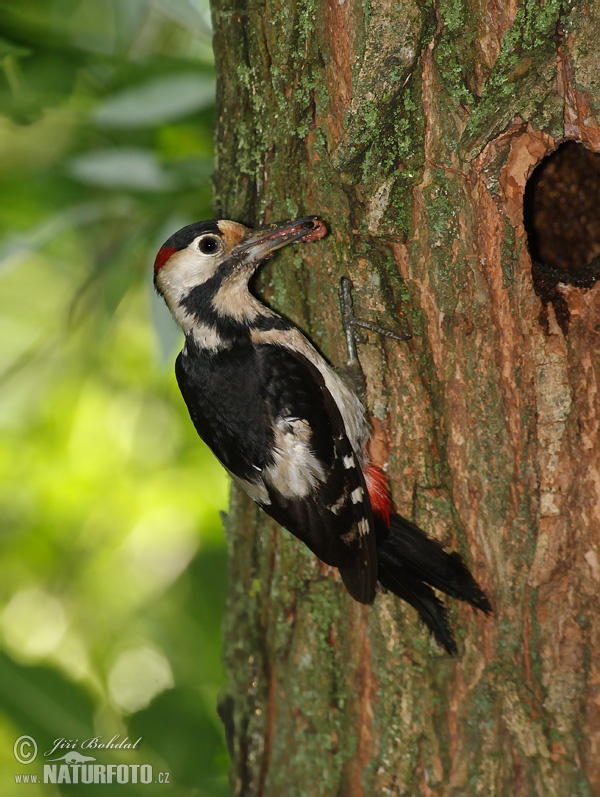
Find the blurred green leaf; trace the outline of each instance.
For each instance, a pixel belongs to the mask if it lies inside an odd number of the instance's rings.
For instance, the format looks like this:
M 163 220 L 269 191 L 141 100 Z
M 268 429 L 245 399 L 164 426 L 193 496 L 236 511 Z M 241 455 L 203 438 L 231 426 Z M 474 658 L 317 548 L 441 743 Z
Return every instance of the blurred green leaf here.
M 132 190 L 168 191 L 177 188 L 176 177 L 161 166 L 153 151 L 130 148 L 114 148 L 109 150 L 98 150 L 72 158 L 68 163 L 68 174 L 83 182 L 107 188 L 128 188 Z
M 152 0 L 152 7 L 158 12 L 163 14 L 167 17 L 183 27 L 188 28 L 195 32 L 199 36 L 206 35 L 210 30 L 208 6 L 193 0 Z
M 14 727 L 28 728 L 29 735 L 33 736 L 42 751 L 50 749 L 57 728 L 62 728 L 62 736 L 69 738 L 84 738 L 93 735 L 94 725 L 93 717 L 94 707 L 91 694 L 78 683 L 66 677 L 54 668 L 46 666 L 22 666 L 4 654 L 0 653 L 0 708 L 5 719 L 10 720 Z
M 167 770 L 178 774 L 181 783 L 186 786 L 198 788 L 216 797 L 230 794 L 226 776 L 216 777 L 214 773 L 222 753 L 221 734 L 216 721 L 211 721 L 211 711 L 207 711 L 204 698 L 198 689 L 181 689 L 177 688 L 161 694 L 149 707 L 132 718 L 130 725 L 131 736 L 136 736 L 143 733 L 145 744 L 154 749 L 160 749 Z
M 99 105 L 94 114 L 94 122 L 101 127 L 128 128 L 151 126 L 187 116 L 191 113 L 213 105 L 215 100 L 215 87 L 214 78 L 200 73 L 181 73 L 156 79 L 115 94 Z
M 62 737 L 133 735 L 143 737 L 139 750 L 98 754 L 98 761 L 146 762 L 171 773 L 170 794 L 215 797 L 227 793 L 225 744 L 215 705 L 224 680 L 220 657 L 220 628 L 226 588 L 226 551 L 219 516 L 228 499 L 224 472 L 196 437 L 175 383 L 172 363 L 181 339 L 165 308 L 152 297 L 151 268 L 155 250 L 177 227 L 210 215 L 213 79 L 206 66 L 210 60 L 207 6 L 196 2 L 147 0 L 32 0 L 28 3 L 0 0 L 3 28 L 0 50 L 0 175 L 5 201 L 0 206 L 0 407 L 0 793 L 22 794 L 12 747 L 19 736 L 30 733 L 42 746 Z M 48 797 L 74 792 L 68 785 L 28 785 L 28 793 Z M 165 793 L 165 786 L 130 786 L 128 795 Z M 115 794 L 114 786 L 94 786 L 93 793 Z
M 4 58 L 6 56 L 12 56 L 16 58 L 22 58 L 31 55 L 32 51 L 31 48 L 25 47 L 14 43 L 3 37 L 0 37 L 0 58 Z

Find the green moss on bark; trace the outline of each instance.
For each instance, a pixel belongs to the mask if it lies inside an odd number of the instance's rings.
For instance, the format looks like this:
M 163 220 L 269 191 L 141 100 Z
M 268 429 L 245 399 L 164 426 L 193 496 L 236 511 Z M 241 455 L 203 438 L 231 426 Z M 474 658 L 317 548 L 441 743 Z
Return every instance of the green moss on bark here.
M 543 571 L 554 544 L 550 531 L 540 547 L 539 488 L 540 436 L 533 350 L 546 351 L 535 326 L 536 302 L 524 271 L 523 237 L 503 214 L 511 127 L 528 124 L 558 137 L 563 131 L 564 102 L 556 87 L 557 48 L 565 26 L 580 87 L 598 85 L 590 22 L 598 12 L 595 0 L 586 16 L 554 0 L 519 2 L 514 21 L 491 17 L 488 5 L 461 0 L 321 6 L 317 0 L 230 5 L 214 0 L 218 86 L 216 201 L 219 214 L 252 223 L 314 212 L 325 219 L 331 234 L 321 242 L 282 253 L 261 271 L 257 287 L 273 307 L 301 325 L 335 364 L 343 361 L 344 343 L 338 320 L 337 283 L 344 273 L 355 279 L 357 310 L 414 336 L 405 343 L 383 341 L 369 332 L 361 349 L 380 438 L 379 456 L 387 463 L 398 505 L 431 533 L 461 551 L 490 590 L 497 616 L 486 622 L 461 605 L 450 609 L 463 655 L 459 663 L 442 656 L 410 610 L 388 594 L 367 611 L 351 603 L 337 577 L 234 492 L 228 524 L 232 559 L 225 657 L 231 685 L 235 749 L 232 769 L 238 795 L 380 795 L 515 793 L 585 795 L 589 781 L 571 765 L 587 749 L 575 730 L 585 722 L 579 704 L 565 708 L 568 689 L 582 696 L 594 661 L 588 657 L 573 681 L 560 655 L 576 657 L 577 646 L 566 636 L 554 648 L 548 596 L 566 589 L 564 572 L 573 565 L 566 555 L 549 575 L 550 587 L 532 590 L 530 567 Z M 590 638 L 588 623 L 564 623 L 559 632 Z M 592 600 L 568 593 L 582 619 Z M 346 57 L 347 75 L 332 86 L 332 69 Z M 485 161 L 485 185 L 473 165 L 476 157 Z M 548 682 L 549 661 L 554 661 L 557 687 Z M 320 773 L 307 793 L 306 772 Z M 486 229 L 491 217 L 502 219 L 497 230 Z M 479 207 L 486 190 L 487 214 Z

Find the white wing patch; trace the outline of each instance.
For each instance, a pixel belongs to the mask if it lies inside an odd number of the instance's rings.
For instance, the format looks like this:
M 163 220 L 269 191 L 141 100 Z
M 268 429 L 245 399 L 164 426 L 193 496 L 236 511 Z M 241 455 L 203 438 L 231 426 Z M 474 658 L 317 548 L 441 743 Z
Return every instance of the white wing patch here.
M 307 420 L 294 417 L 279 417 L 274 424 L 274 436 L 272 453 L 273 463 L 262 470 L 261 477 L 257 482 L 244 479 L 228 471 L 233 480 L 257 503 L 263 506 L 271 504 L 268 488 L 275 490 L 284 498 L 296 500 L 305 498 L 316 489 L 318 484 L 327 481 L 324 467 L 310 447 L 311 430 Z M 335 514 L 342 506 L 331 509 Z
M 357 532 L 360 537 L 363 537 L 369 533 L 370 529 L 367 518 L 361 518 L 358 523 L 352 526 L 350 530 L 341 535 L 341 539 L 348 544 L 353 543 L 357 537 Z
M 350 497 L 353 504 L 363 503 L 364 499 L 364 492 L 363 487 L 359 486 L 353 490 Z
M 347 489 L 344 489 L 340 495 L 336 502 L 328 507 L 333 514 L 338 515 L 340 511 L 344 508 L 347 498 Z
M 326 481 L 326 474 L 322 464 L 310 447 L 311 430 L 307 420 L 291 417 L 280 417 L 274 422 L 273 463 L 264 469 L 263 475 L 266 482 L 286 499 L 303 499 L 316 489 L 317 484 Z

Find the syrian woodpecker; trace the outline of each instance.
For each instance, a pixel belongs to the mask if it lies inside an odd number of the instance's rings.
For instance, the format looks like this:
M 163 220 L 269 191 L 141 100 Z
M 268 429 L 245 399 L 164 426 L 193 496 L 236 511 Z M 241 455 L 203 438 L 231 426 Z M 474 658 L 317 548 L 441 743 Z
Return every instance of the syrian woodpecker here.
M 487 614 L 492 607 L 458 554 L 446 552 L 440 543 L 427 537 L 421 529 L 394 512 L 385 475 L 366 455 L 370 432 L 365 408 L 355 389 L 323 357 L 296 327 L 259 301 L 249 292 L 248 283 L 258 266 L 280 248 L 292 242 L 321 240 L 327 232 L 324 223 L 310 216 L 253 230 L 232 221 L 207 221 L 188 225 L 171 236 L 158 251 L 154 266 L 154 283 L 185 335 L 185 344 L 176 361 L 176 377 L 196 430 L 237 483 L 267 513 L 306 544 L 323 562 L 339 569 L 345 587 L 354 599 L 367 605 L 374 601 L 378 583 L 415 607 L 440 644 L 451 654 L 457 650 L 443 604 L 430 587 L 470 603 Z M 350 349 L 354 348 L 353 335 L 347 326 Z

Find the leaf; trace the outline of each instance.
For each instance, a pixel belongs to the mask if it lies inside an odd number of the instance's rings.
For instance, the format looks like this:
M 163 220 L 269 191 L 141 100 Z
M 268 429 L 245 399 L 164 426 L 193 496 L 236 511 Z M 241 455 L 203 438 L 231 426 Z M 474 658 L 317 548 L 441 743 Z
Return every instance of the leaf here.
M 165 16 L 185 29 L 190 31 L 198 36 L 205 35 L 210 35 L 210 17 L 207 3 L 190 0 L 151 0 L 151 6 L 159 13 Z
M 5 716 L 10 718 L 15 727 L 31 734 L 44 749 L 56 738 L 85 738 L 93 735 L 94 728 L 92 699 L 89 694 L 82 686 L 52 667 L 46 666 L 22 666 L 2 652 L 0 656 L 0 708 Z
M 163 169 L 154 153 L 150 150 L 123 147 L 96 151 L 74 157 L 68 162 L 67 169 L 71 176 L 84 183 L 88 183 L 106 188 L 125 188 L 135 190 L 168 191 L 175 188 L 177 181 L 173 174 Z
M 200 72 L 194 73 L 188 72 L 155 79 L 115 94 L 99 106 L 94 115 L 94 122 L 101 127 L 120 128 L 132 128 L 153 126 L 186 116 L 213 105 L 215 100 L 215 79 Z
M 4 58 L 6 56 L 11 56 L 18 58 L 29 56 L 32 52 L 31 48 L 28 48 L 9 40 L 4 37 L 0 37 L 0 58 Z

